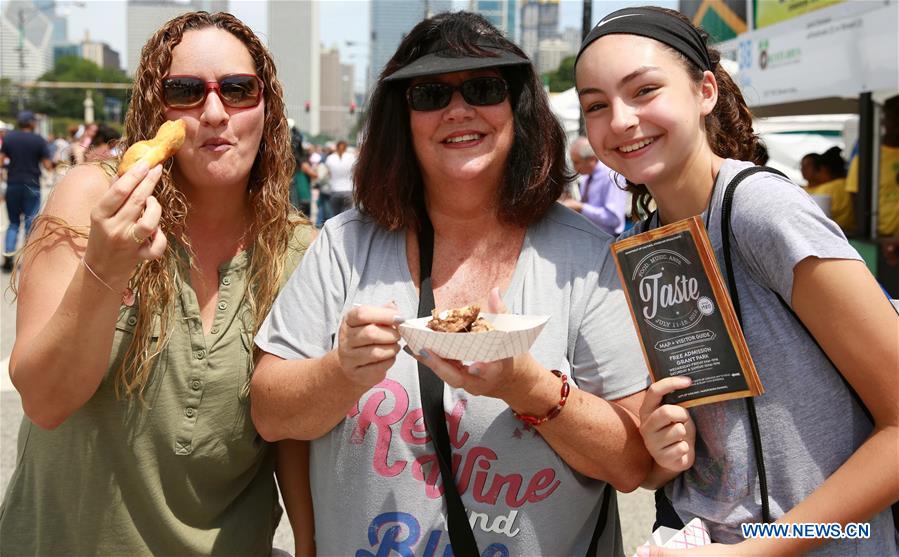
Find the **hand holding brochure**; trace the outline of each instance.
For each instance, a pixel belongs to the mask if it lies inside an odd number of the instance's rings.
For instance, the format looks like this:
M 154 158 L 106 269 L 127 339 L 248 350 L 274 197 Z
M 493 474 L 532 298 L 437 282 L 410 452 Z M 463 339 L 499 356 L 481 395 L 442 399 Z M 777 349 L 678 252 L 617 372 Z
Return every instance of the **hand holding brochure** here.
M 764 392 L 734 311 L 701 218 L 694 217 L 627 238 L 614 244 L 612 248 L 619 274 L 641 342 L 647 364 L 655 381 L 671 376 L 689 375 L 693 382 L 690 387 L 667 395 L 664 402 L 687 407 L 730 399 L 758 395 Z

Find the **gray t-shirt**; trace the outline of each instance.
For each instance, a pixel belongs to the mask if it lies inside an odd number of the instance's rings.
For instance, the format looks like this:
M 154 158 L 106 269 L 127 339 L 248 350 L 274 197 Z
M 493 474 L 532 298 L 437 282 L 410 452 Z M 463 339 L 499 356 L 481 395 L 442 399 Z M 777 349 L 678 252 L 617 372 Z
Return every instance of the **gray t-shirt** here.
M 367 392 L 331 432 L 311 444 L 311 479 L 315 512 L 317 549 L 321 555 L 386 555 L 392 546 L 397 554 L 445 555 L 449 545 L 439 472 L 423 424 L 416 361 L 401 351 L 384 381 Z M 446 386 L 444 400 L 457 475 L 456 480 L 482 555 L 584 555 L 598 518 L 603 482 L 586 478 L 568 467 L 534 429 L 515 419 L 503 400 L 476 396 Z M 556 204 L 546 217 L 529 228 L 510 284 L 503 297 L 511 313 L 549 315 L 550 319 L 530 351 L 543 366 L 567 373 L 578 387 L 608 399 L 620 398 L 647 388 L 648 375 L 609 251 L 610 237 L 576 214 Z M 354 209 L 330 220 L 273 306 L 255 341 L 265 351 L 286 359 L 320 357 L 332 348 L 341 318 L 353 304 L 382 304 L 394 300 L 404 316 L 416 316 L 419 297 L 407 266 L 404 231 L 388 232 Z M 599 552 L 614 556 L 620 543 L 617 511 L 614 501 Z
M 756 399 L 772 518 L 777 519 L 806 498 L 854 453 L 872 431 L 872 425 L 843 383 L 838 372 L 796 318 L 783 307 L 775 292 L 786 302 L 791 303 L 794 266 L 807 257 L 861 260 L 857 252 L 849 245 L 839 227 L 825 216 L 802 188 L 774 174 L 764 172 L 747 177 L 736 190 L 731 213 L 731 251 L 746 340 L 766 392 Z M 666 492 L 684 523 L 698 516 L 709 526 L 713 540 L 730 544 L 743 541 L 740 523 L 762 522 L 759 485 L 745 400 L 730 400 L 689 409 L 697 428 L 695 465 L 666 486 Z M 872 519 L 870 540 L 833 540 L 811 553 L 819 556 L 896 555 L 896 542 L 889 508 Z M 725 188 L 734 176 L 752 163 L 726 159 L 718 174 L 709 215 L 703 215 L 722 273 L 724 269 L 721 233 L 721 207 Z M 640 226 L 623 237 L 643 230 Z M 650 227 L 659 226 L 655 218 Z

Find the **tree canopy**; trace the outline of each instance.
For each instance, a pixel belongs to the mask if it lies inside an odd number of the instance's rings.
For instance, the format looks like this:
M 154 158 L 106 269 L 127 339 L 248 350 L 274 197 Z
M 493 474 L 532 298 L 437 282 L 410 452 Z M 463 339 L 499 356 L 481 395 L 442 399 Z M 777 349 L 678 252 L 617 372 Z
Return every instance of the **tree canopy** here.
M 569 56 L 562 60 L 557 70 L 552 72 L 543 73 L 543 81 L 548 84 L 550 92 L 561 92 L 575 86 L 575 72 L 574 70 L 575 56 Z
M 116 69 L 102 68 L 90 61 L 76 56 L 67 56 L 57 59 L 53 69 L 39 77 L 38 81 L 71 82 L 127 83 L 131 81 L 125 73 Z M 49 114 L 53 116 L 65 116 L 79 119 L 83 118 L 83 102 L 86 95 L 84 89 L 39 89 L 31 93 L 32 97 L 27 106 L 32 110 Z M 123 90 L 92 90 L 92 96 L 95 110 L 99 117 L 104 117 L 103 113 L 106 97 L 118 99 L 124 104 L 127 100 L 128 92 Z

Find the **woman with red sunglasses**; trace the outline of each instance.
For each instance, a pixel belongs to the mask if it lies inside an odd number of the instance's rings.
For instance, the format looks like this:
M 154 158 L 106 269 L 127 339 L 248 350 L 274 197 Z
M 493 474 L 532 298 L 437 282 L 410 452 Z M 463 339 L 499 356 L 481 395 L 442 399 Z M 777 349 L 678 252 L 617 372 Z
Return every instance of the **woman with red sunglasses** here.
M 460 12 L 426 19 L 410 31 L 385 69 L 372 95 L 355 174 L 355 208 L 329 220 L 296 274 L 286 284 L 255 340 L 263 352 L 252 381 L 253 418 L 263 437 L 270 440 L 312 440 L 309 465 L 316 520 L 316 546 L 322 555 L 502 555 L 621 555 L 615 490 L 632 491 L 651 466 L 634 418 L 649 380 L 633 328 L 605 325 L 630 319 L 608 250 L 610 237 L 555 201 L 571 177 L 565 166 L 565 140 L 533 67 L 522 51 L 479 15 Z M 478 303 L 483 310 L 551 316 L 529 353 L 510 359 L 464 365 L 431 352 L 401 353 L 397 323 L 429 312 L 428 298 L 439 310 Z
M 141 162 L 117 179 L 114 165 L 97 164 L 74 167 L 54 191 L 20 260 L 17 333 L 8 369 L 24 406 L 17 464 L 0 513 L 0 555 L 269 555 L 280 512 L 273 479 L 274 453 L 259 437 L 250 418 L 248 392 L 253 362 L 252 335 L 311 239 L 310 225 L 290 207 L 288 195 L 293 165 L 281 91 L 269 53 L 248 27 L 227 13 L 193 12 L 168 21 L 145 45 L 137 70 L 121 148 L 152 137 L 163 121 L 180 119 L 186 126 L 186 140 L 171 162 L 152 168 Z M 300 528 L 298 504 L 291 500 L 299 552 L 311 554 L 311 522 Z

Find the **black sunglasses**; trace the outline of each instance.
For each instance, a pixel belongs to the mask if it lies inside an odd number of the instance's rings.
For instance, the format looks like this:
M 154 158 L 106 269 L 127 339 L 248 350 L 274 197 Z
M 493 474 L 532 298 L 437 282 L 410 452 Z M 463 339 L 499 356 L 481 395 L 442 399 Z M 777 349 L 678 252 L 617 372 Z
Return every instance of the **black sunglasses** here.
M 231 74 L 223 77 L 217 81 L 208 82 L 198 76 L 177 75 L 163 78 L 163 101 L 169 108 L 192 108 L 200 105 L 205 101 L 209 91 L 215 90 L 225 106 L 233 108 L 249 108 L 257 106 L 261 102 L 263 85 L 261 80 L 258 76 L 251 74 Z
M 455 91 L 459 90 L 465 102 L 473 106 L 487 106 L 499 104 L 508 97 L 508 86 L 505 80 L 499 77 L 485 76 L 483 77 L 475 77 L 464 81 L 458 86 L 437 82 L 421 83 L 410 86 L 406 91 L 406 95 L 410 108 L 417 111 L 432 111 L 442 109 L 449 105 Z

